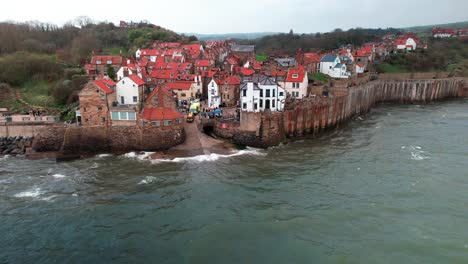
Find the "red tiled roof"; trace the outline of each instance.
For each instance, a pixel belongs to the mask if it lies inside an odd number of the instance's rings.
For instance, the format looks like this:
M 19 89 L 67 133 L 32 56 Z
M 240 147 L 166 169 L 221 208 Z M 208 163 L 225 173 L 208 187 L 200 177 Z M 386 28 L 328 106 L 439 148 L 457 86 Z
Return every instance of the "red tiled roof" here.
M 394 44 L 395 45 L 406 45 L 407 40 L 405 39 L 399 39 L 395 41 Z
M 305 73 L 304 69 L 290 69 L 288 72 L 286 79 L 286 82 L 301 82 L 304 80 L 305 74 Z M 295 75 L 297 74 L 297 77 L 295 78 L 292 76 Z
M 155 121 L 174 120 L 180 118 L 184 117 L 183 116 L 182 114 L 170 108 L 155 108 L 147 107 L 146 109 L 145 107 L 141 116 L 141 119 L 151 121 Z
M 165 86 L 170 89 L 173 90 L 189 90 L 192 84 L 191 82 L 172 82 L 168 83 L 165 83 Z
M 105 79 L 101 79 L 99 80 L 95 80 L 93 83 L 103 91 L 107 94 L 109 94 L 113 92 L 114 90 L 110 87 L 115 87 L 116 83 L 111 80 Z
M 195 67 L 209 67 L 210 65 L 210 61 L 208 60 L 196 60 L 195 63 Z
M 91 63 L 89 64 L 100 65 L 121 65 L 122 63 L 122 57 L 118 56 L 112 56 L 103 55 L 99 56 L 92 56 Z M 111 61 L 111 64 L 108 63 L 108 61 Z M 97 63 L 97 61 L 100 61 L 100 63 Z
M 232 76 L 229 76 L 222 81 L 222 84 L 231 85 L 240 85 L 240 76 L 234 75 L 230 75 Z
M 146 103 L 148 103 L 152 101 L 153 97 L 160 94 L 160 93 L 165 94 L 170 97 L 173 97 L 173 94 L 166 88 L 159 86 L 154 89 L 146 100 Z M 160 98 L 159 99 L 160 104 L 163 104 L 164 102 L 165 101 Z
M 240 73 L 243 74 L 245 76 L 250 76 L 254 74 L 255 72 L 254 70 L 242 67 L 241 66 Z
M 144 85 L 145 83 L 140 77 L 134 74 L 130 75 L 129 74 L 129 78 L 135 83 L 139 86 Z

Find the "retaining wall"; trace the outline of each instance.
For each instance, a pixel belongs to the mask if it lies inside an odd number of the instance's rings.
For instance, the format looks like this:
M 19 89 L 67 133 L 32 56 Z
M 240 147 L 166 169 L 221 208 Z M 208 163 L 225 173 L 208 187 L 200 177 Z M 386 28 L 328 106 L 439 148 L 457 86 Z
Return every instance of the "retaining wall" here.
M 368 111 L 379 102 L 410 103 L 425 103 L 447 98 L 463 96 L 468 96 L 467 78 L 451 78 L 449 79 L 412 80 L 399 81 L 395 80 L 378 80 L 350 88 L 346 95 L 331 97 L 316 97 L 303 99 L 287 105 L 284 112 L 271 114 L 265 113 L 247 113 L 248 119 L 242 118 L 245 113 L 241 114 L 241 121 L 239 125 L 232 124 L 227 126 L 224 122 L 217 121 L 214 131 L 217 136 L 230 140 L 235 143 L 255 147 L 264 147 L 275 146 L 288 139 L 296 139 L 318 134 L 328 129 L 333 128 L 355 116 Z M 244 121 L 254 119 L 259 120 L 254 139 L 252 130 L 246 131 L 245 127 L 253 128 L 252 124 L 246 125 Z M 246 132 L 250 132 L 245 138 L 241 138 L 235 134 L 242 134 Z M 257 115 L 256 119 L 251 115 Z

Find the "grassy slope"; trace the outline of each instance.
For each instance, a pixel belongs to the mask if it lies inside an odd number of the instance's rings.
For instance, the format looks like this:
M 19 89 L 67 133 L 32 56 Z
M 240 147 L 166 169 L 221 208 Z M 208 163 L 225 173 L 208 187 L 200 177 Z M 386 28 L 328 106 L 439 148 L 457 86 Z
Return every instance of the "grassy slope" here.
M 402 30 L 409 32 L 416 32 L 414 33 L 423 32 L 429 32 L 434 28 L 438 27 L 443 28 L 468 28 L 468 21 L 464 21 L 466 22 L 462 22 L 443 24 L 433 25 L 417 26 L 405 28 L 402 28 Z
M 49 83 L 46 81 L 41 81 L 35 82 L 31 81 L 26 83 L 20 90 L 21 91 L 21 95 L 25 101 L 34 106 L 42 107 L 57 108 L 62 108 L 63 106 L 56 105 L 52 96 L 50 92 L 50 87 L 54 87 L 55 83 Z

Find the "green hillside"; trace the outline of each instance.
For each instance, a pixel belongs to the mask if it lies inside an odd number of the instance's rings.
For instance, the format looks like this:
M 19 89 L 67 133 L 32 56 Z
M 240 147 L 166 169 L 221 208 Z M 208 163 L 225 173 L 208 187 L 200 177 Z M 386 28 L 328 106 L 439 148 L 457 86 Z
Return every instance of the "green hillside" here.
M 433 25 L 417 26 L 400 29 L 409 32 L 416 32 L 414 33 L 423 32 L 429 32 L 434 28 L 438 28 L 436 27 L 443 28 L 456 28 L 454 29 L 463 28 L 468 28 L 468 21 L 464 21 L 466 22 L 461 22 L 442 24 Z

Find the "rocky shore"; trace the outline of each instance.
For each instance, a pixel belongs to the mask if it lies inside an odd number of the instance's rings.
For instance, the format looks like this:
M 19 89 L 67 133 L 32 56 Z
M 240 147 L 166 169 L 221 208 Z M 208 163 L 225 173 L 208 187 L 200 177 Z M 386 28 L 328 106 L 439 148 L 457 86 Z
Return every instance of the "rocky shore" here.
M 8 137 L 0 138 L 0 154 L 3 155 L 23 155 L 26 153 L 27 149 L 31 147 L 32 146 L 33 138 L 31 137 L 24 137 L 18 136 L 20 137 Z

